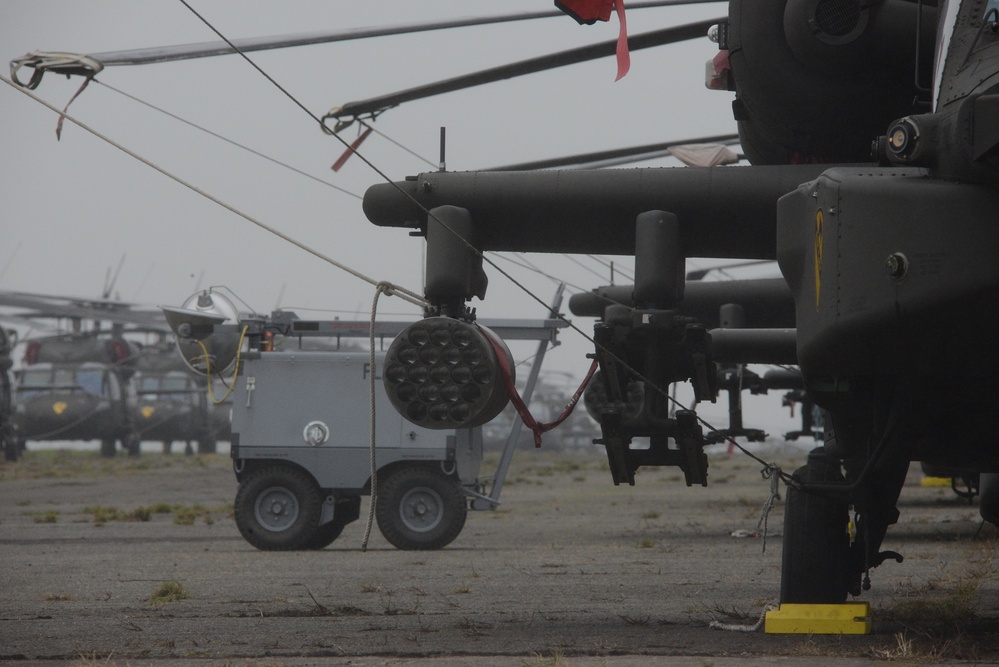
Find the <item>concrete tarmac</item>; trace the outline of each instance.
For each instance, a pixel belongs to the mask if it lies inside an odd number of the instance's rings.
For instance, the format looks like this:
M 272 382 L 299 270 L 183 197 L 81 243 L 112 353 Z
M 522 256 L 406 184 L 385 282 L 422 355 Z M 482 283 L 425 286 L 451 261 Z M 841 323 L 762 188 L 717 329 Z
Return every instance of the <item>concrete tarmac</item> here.
M 599 446 L 582 453 L 518 450 L 498 511 L 471 512 L 462 534 L 447 548 L 429 552 L 397 551 L 373 528 L 367 551 L 361 551 L 367 508 L 328 549 L 308 552 L 261 552 L 244 541 L 230 518 L 237 485 L 227 457 L 144 454 L 138 459 L 103 460 L 88 452 L 29 452 L 24 460 L 0 467 L 0 592 L 0 661 L 18 663 L 141 664 L 422 666 L 489 665 L 582 666 L 780 664 L 851 665 L 891 659 L 917 662 L 999 664 L 999 575 L 994 564 L 998 530 L 981 522 L 977 509 L 948 489 L 921 487 L 917 465 L 902 494 L 902 517 L 883 547 L 903 553 L 905 563 L 889 562 L 871 572 L 873 589 L 861 598 L 872 606 L 873 631 L 867 635 L 784 635 L 717 629 L 711 622 L 752 627 L 779 592 L 783 503 L 779 500 L 768 517 L 766 544 L 757 527 L 770 489 L 755 460 L 718 450 L 710 454 L 709 487 L 686 488 L 678 469 L 641 469 L 635 487 L 614 487 Z M 772 441 L 760 453 L 789 471 L 804 463 L 805 449 Z M 165 584 L 181 595 L 163 597 Z

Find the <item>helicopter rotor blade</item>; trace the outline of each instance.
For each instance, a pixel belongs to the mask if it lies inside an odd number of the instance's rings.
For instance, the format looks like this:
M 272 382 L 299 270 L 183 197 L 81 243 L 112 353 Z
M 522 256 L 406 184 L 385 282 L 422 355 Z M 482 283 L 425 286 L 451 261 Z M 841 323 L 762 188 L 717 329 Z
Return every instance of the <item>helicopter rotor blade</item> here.
M 726 134 L 669 142 L 652 144 L 580 154 L 520 163 L 485 169 L 480 171 L 525 171 L 558 168 L 597 168 L 646 160 L 666 156 L 671 148 L 690 144 L 710 144 L 733 145 L 740 143 L 738 134 Z
M 529 74 L 614 55 L 616 51 L 616 39 L 520 61 L 364 100 L 349 103 L 332 109 L 324 116 L 323 120 L 331 118 L 338 120 L 338 130 L 350 124 L 353 120 L 363 116 L 375 116 L 388 109 L 403 103 Z M 631 51 L 676 43 L 705 37 L 710 27 L 723 21 L 723 18 L 715 18 L 649 32 L 629 37 L 628 44 Z
M 31 89 L 37 88 L 45 71 L 52 71 L 62 74 L 92 77 L 108 66 L 141 65 L 234 54 L 294 47 L 440 30 L 564 16 L 559 9 L 494 16 L 461 18 L 453 20 L 334 31 L 321 31 L 275 36 L 234 39 L 229 42 L 222 40 L 85 54 L 58 52 L 36 51 L 12 60 L 10 64 L 12 79 L 18 84 Z M 724 0 L 651 0 L 628 4 L 628 10 L 720 2 Z M 35 70 L 28 82 L 20 82 L 16 72 L 23 67 L 29 67 Z
M 122 302 L 99 299 L 88 299 L 18 292 L 0 291 L 0 306 L 25 310 L 10 315 L 29 319 L 40 318 L 48 319 L 97 320 L 158 331 L 168 331 L 165 319 L 159 309 L 138 307 Z

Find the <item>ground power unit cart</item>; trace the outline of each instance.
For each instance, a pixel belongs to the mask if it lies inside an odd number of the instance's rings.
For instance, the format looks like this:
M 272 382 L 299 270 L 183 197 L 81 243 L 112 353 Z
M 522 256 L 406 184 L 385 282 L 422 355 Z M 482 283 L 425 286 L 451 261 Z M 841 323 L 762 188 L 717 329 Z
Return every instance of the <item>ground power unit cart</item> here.
M 360 518 L 361 497 L 371 494 L 372 449 L 370 436 L 371 372 L 375 372 L 375 514 L 380 532 L 396 548 L 414 550 L 440 549 L 454 540 L 462 530 L 468 510 L 494 509 L 523 423 L 515 418 L 488 493 L 480 475 L 483 453 L 482 427 L 435 431 L 412 424 L 393 409 L 380 378 L 385 352 L 378 352 L 373 370 L 368 351 L 345 351 L 342 339 L 369 337 L 369 323 L 303 320 L 290 313 L 276 313 L 268 318 L 213 325 L 214 333 L 241 331 L 244 342 L 232 388 L 231 455 L 239 484 L 234 507 L 236 525 L 247 542 L 262 550 L 322 549 L 333 542 L 348 524 Z M 540 320 L 484 320 L 480 321 L 504 340 L 538 340 L 522 399 L 529 403 L 546 350 L 566 322 L 552 318 Z M 408 322 L 384 322 L 376 325 L 376 339 L 383 341 L 401 332 Z M 283 344 L 275 345 L 272 331 L 279 330 Z M 556 313 L 561 299 L 561 289 L 551 310 Z

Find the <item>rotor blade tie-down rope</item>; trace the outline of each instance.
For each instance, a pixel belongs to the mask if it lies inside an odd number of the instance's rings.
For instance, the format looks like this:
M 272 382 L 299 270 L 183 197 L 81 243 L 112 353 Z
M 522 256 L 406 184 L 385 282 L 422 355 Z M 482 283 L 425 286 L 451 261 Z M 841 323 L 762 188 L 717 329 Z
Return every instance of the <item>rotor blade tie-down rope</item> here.
M 510 359 L 503 347 L 490 335 L 483 332 L 497 356 L 500 372 L 509 397 L 522 421 L 534 434 L 535 447 L 540 449 L 542 442 L 542 434 L 560 425 L 573 411 L 584 391 L 598 367 L 598 362 L 594 360 L 584 379 L 565 407 L 560 416 L 554 421 L 547 423 L 539 423 L 533 416 L 517 390 L 509 369 Z
M 779 486 L 782 472 L 779 466 L 771 462 L 761 470 L 761 476 L 765 479 L 770 479 L 770 493 L 762 508 L 762 513 L 757 525 L 757 533 L 762 535 L 762 551 L 765 552 L 766 547 L 768 515 L 773 508 L 775 502 L 780 499 Z
M 390 296 L 394 294 L 396 288 L 392 283 L 383 281 L 377 284 L 373 299 L 369 329 L 369 420 L 370 480 L 371 484 L 369 509 L 361 546 L 362 552 L 366 552 L 374 520 L 377 489 L 376 436 L 376 410 L 375 403 L 376 397 L 375 378 L 377 374 L 375 370 L 375 330 L 377 306 L 380 295 L 384 293 Z
M 777 609 L 777 605 L 770 603 L 765 605 L 756 624 L 750 625 L 730 624 L 717 621 L 712 621 L 708 626 L 712 628 L 731 631 L 746 632 L 753 632 L 758 631 L 763 624 L 765 620 L 767 612 Z
M 0 81 L 12 87 L 91 134 L 170 179 L 233 213 L 254 225 L 311 254 L 319 259 L 372 285 L 378 285 L 378 281 L 326 255 L 227 203 L 136 153 L 65 112 L 60 110 L 34 94 L 1 75 Z M 393 284 L 391 291 L 385 292 L 420 307 L 427 307 L 427 301 L 418 293 Z

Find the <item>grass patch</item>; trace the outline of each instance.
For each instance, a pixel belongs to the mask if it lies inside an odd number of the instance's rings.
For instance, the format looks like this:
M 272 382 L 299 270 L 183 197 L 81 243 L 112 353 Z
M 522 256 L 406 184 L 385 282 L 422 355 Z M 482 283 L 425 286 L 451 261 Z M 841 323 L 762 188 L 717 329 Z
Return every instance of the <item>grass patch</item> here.
M 102 525 L 110 521 L 127 522 L 149 522 L 154 515 L 165 514 L 173 514 L 173 524 L 180 525 L 193 525 L 196 521 L 200 520 L 207 525 L 212 525 L 215 521 L 215 515 L 221 514 L 231 517 L 232 509 L 228 504 L 212 508 L 208 508 L 200 504 L 189 505 L 172 505 L 165 503 L 159 503 L 151 506 L 140 506 L 127 511 L 111 506 L 94 505 L 84 507 L 81 513 L 91 515 L 94 525 Z
M 110 521 L 116 521 L 121 519 L 122 515 L 121 511 L 114 507 L 97 505 L 85 506 L 82 511 L 85 514 L 90 514 L 95 525 L 101 525 Z
M 210 511 L 200 504 L 196 504 L 189 506 L 178 505 L 173 507 L 173 523 L 177 525 L 193 525 L 197 519 L 203 517 L 207 524 L 213 523 Z
M 158 606 L 190 598 L 191 596 L 189 592 L 185 590 L 179 582 L 171 580 L 163 583 L 155 590 L 148 600 L 150 604 Z
M 59 515 L 58 511 L 52 510 L 39 512 L 32 513 L 34 523 L 57 523 Z
M 546 654 L 534 653 L 530 658 L 524 659 L 521 663 L 523 667 L 568 667 L 569 663 L 567 662 L 563 653 L 561 650 L 554 650 Z
M 17 461 L 0 461 L 0 481 L 32 479 L 90 479 L 105 476 L 116 476 L 153 474 L 171 468 L 180 470 L 228 465 L 228 457 L 214 454 L 185 457 L 173 457 L 146 453 L 139 457 L 119 456 L 111 458 L 101 457 L 97 451 L 85 451 L 69 449 L 33 450 L 28 449 Z
M 74 601 L 76 599 L 71 595 L 67 595 L 47 594 L 44 598 L 45 601 L 56 602 Z
M 901 628 L 895 635 L 896 645 L 892 647 L 871 649 L 870 655 L 878 659 L 921 661 L 933 661 L 945 658 L 977 660 L 981 640 L 987 637 L 993 645 L 996 639 L 994 634 L 995 620 L 994 616 L 982 616 L 979 611 L 981 587 L 984 583 L 997 580 L 997 573 L 993 562 L 996 546 L 995 540 L 991 540 L 978 546 L 978 553 L 967 560 L 967 570 L 958 575 L 944 576 L 898 594 L 879 614 L 896 627 Z

